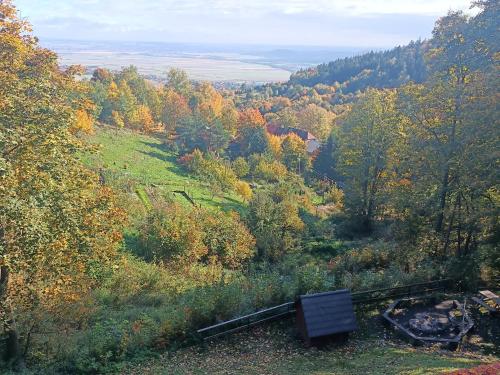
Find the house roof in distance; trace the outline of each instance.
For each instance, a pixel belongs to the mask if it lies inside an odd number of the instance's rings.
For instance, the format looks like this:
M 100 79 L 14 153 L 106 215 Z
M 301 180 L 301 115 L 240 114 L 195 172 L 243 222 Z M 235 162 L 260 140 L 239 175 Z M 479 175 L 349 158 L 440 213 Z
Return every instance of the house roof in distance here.
M 268 124 L 267 129 L 268 132 L 274 135 L 281 136 L 285 136 L 292 133 L 295 134 L 301 138 L 305 142 L 313 140 L 317 140 L 317 138 L 311 133 L 305 130 L 291 127 L 280 127 L 279 125 L 275 124 Z
M 299 301 L 302 306 L 306 328 L 310 338 L 325 336 L 333 334 L 350 332 L 357 329 L 356 316 L 355 318 L 351 295 L 349 290 L 345 289 L 336 291 L 309 295 L 300 296 Z

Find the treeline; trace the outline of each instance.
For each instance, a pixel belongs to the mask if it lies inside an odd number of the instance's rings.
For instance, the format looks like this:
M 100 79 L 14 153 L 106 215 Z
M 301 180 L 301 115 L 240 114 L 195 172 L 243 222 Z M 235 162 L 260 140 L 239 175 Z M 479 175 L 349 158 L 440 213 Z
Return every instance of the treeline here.
M 390 50 L 379 52 L 371 52 L 357 56 L 340 59 L 326 64 L 322 64 L 314 68 L 299 71 L 293 74 L 289 81 L 290 86 L 296 84 L 304 86 L 312 87 L 318 84 L 323 84 L 337 87 L 339 91 L 346 94 L 351 93 L 371 87 L 376 88 L 395 88 L 411 81 L 421 84 L 427 77 L 427 66 L 425 62 L 425 56 L 429 48 L 429 43 L 418 40 L 405 46 L 400 46 Z
M 334 114 L 340 114 L 347 110 L 346 106 L 356 100 L 360 93 L 369 88 L 395 88 L 410 82 L 421 83 L 429 76 L 429 69 L 427 60 L 432 41 L 412 41 L 410 44 L 381 52 L 371 52 L 357 56 L 345 58 L 294 73 L 288 82 L 282 83 L 272 83 L 257 87 L 247 87 L 243 85 L 237 92 L 237 97 L 241 99 L 241 103 L 249 103 L 258 108 L 264 113 L 275 113 L 287 108 L 298 111 L 308 105 L 320 107 Z

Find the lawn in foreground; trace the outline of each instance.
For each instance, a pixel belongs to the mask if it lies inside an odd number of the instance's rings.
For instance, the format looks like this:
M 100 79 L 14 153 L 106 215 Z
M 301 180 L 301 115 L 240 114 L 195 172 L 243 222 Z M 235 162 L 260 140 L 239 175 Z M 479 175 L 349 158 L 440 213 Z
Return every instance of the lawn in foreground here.
M 402 374 L 411 375 L 436 374 L 498 361 L 495 356 L 484 356 L 477 353 L 457 352 L 437 349 L 415 348 L 399 340 L 351 338 L 346 345 L 334 346 L 332 345 L 322 349 L 304 348 L 299 340 L 291 334 L 292 330 L 276 329 L 272 327 L 257 328 L 249 333 L 240 333 L 225 339 L 177 351 L 171 354 L 166 354 L 157 359 L 127 369 L 122 373 L 131 375 L 146 374 L 170 374 L 174 375 L 195 374 L 238 374 L 261 375 L 265 374 L 288 375 L 341 375 Z

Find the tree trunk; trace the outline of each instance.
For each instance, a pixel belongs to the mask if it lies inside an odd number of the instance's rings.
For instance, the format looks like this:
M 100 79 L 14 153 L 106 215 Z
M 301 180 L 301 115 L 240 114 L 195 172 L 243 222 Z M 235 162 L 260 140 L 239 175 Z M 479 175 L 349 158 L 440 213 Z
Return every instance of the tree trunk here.
M 454 222 L 455 215 L 457 204 L 455 204 L 451 215 L 447 231 L 446 230 L 445 241 L 443 248 L 442 255 L 443 257 L 446 256 L 446 252 L 447 253 L 450 241 L 450 238 Z
M 461 244 L 462 240 L 461 221 L 462 220 L 461 213 L 461 192 L 458 196 L 458 200 L 457 202 L 458 206 L 458 210 L 457 229 L 457 252 L 458 256 L 462 256 L 462 249 Z
M 6 347 L 4 355 L 4 360 L 16 370 L 23 370 L 25 366 L 24 358 L 22 354 L 19 336 L 11 311 L 10 317 L 4 324 L 4 328 L 7 338 L 6 343 Z M 6 311 L 8 310 L 6 305 L 5 296 L 9 278 L 9 271 L 7 266 L 3 265 L 0 268 L 0 306 Z
M 436 232 L 441 233 L 443 228 L 444 216 L 446 205 L 447 194 L 448 190 L 449 176 L 449 166 L 447 165 L 444 172 L 441 187 L 439 198 L 439 210 L 435 228 Z

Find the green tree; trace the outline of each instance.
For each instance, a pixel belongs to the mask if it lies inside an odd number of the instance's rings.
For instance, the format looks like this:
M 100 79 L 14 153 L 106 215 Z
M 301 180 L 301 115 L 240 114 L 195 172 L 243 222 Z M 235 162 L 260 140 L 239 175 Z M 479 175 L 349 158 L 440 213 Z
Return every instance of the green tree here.
M 186 152 L 190 152 L 195 149 L 199 149 L 205 152 L 210 152 L 221 153 L 227 148 L 230 139 L 230 135 L 219 120 L 216 120 L 210 123 L 206 122 L 203 118 L 197 115 L 195 115 L 182 119 L 177 127 L 177 142 L 180 148 Z
M 397 151 L 404 139 L 404 135 L 401 121 L 395 106 L 396 102 L 396 93 L 392 91 L 385 91 L 369 90 L 352 109 L 341 125 L 339 132 L 339 168 L 345 179 L 346 206 L 351 213 L 360 219 L 363 230 L 370 231 L 374 217 L 378 209 L 384 202 L 383 198 L 393 179 L 398 162 Z
M 262 258 L 275 261 L 281 258 L 283 254 L 294 249 L 297 244 L 298 236 L 303 229 L 304 225 L 298 214 L 298 207 L 291 199 L 287 199 L 276 201 L 268 194 L 261 192 L 254 194 L 249 204 L 249 209 L 247 217 L 247 223 L 252 233 L 255 237 L 259 254 Z
M 254 154 L 262 154 L 269 150 L 269 141 L 265 127 L 245 127 L 239 130 L 239 135 L 237 140 L 239 147 L 239 154 L 245 157 Z
M 186 98 L 190 98 L 193 88 L 186 72 L 180 69 L 172 68 L 167 74 L 167 82 L 165 85 L 166 90 L 171 89 Z
M 311 164 L 309 156 L 307 152 L 306 144 L 300 137 L 293 133 L 291 133 L 285 136 L 281 144 L 282 154 L 282 158 L 283 162 L 288 168 L 290 170 L 299 174 L 309 169 Z
M 240 157 L 238 157 L 233 161 L 232 166 L 233 169 L 237 176 L 240 178 L 247 176 L 250 170 L 248 163 L 244 158 Z

